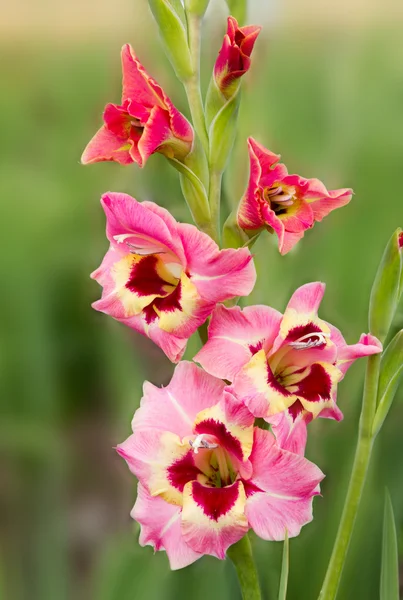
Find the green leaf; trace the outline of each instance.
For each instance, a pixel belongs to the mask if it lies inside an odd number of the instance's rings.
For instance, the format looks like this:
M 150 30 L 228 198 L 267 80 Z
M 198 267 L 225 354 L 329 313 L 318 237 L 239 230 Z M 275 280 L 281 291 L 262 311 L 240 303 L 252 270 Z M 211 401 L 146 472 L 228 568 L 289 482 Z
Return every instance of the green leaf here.
M 373 435 L 376 436 L 381 428 L 385 420 L 390 409 L 403 372 L 403 330 L 395 335 L 383 354 L 381 361 L 378 389 L 378 403 L 373 424 Z
M 176 11 L 172 3 L 167 0 L 149 0 L 149 4 L 154 17 L 158 25 L 161 38 L 163 44 L 167 55 L 173 67 L 178 78 L 183 81 L 191 77 L 193 73 L 193 67 L 188 43 L 187 30 L 180 16 Z
M 286 530 L 286 536 L 283 545 L 282 563 L 279 592 L 278 600 L 286 600 L 289 570 L 289 544 L 288 533 Z
M 384 520 L 383 525 L 382 557 L 380 587 L 380 600 L 399 600 L 399 580 L 397 539 L 393 508 L 388 490 L 385 490 Z
M 369 325 L 371 333 L 379 338 L 383 342 L 387 335 L 396 311 L 400 293 L 400 284 L 403 268 L 403 263 L 402 250 L 399 243 L 399 238 L 402 232 L 399 227 L 391 237 L 386 247 L 377 272 L 371 292 L 369 314 Z
M 247 14 L 247 0 L 226 0 L 229 8 L 230 14 L 236 18 L 240 26 L 245 23 Z

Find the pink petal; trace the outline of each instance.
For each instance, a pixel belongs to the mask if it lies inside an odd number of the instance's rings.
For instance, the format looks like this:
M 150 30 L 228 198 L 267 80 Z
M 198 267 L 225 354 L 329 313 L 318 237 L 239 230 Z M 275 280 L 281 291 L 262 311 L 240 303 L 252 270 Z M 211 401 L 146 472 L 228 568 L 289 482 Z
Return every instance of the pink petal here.
M 298 535 L 302 527 L 312 520 L 312 497 L 318 493 L 318 485 L 324 476 L 318 467 L 301 456 L 281 449 L 275 443 L 274 436 L 269 432 L 255 428 L 254 446 L 251 457 L 253 472 L 246 505 L 246 512 L 249 523 L 256 533 L 264 539 L 280 541 L 284 539 L 286 530 L 291 538 Z
M 312 282 L 314 283 L 309 283 L 302 286 L 297 289 L 292 296 L 287 306 L 286 311 L 290 309 L 294 310 L 299 313 L 310 315 L 316 315 L 323 297 L 325 290 L 325 284 L 320 282 Z
M 105 161 L 115 161 L 123 165 L 131 164 L 135 159 L 131 156 L 130 152 L 132 144 L 128 139 L 119 137 L 104 126 L 102 126 L 88 144 L 83 153 L 81 159 L 81 164 L 88 164 Z
M 196 552 L 212 555 L 224 560 L 228 547 L 240 540 L 248 532 L 248 524 L 245 514 L 245 494 L 242 482 L 237 481 L 230 486 L 219 488 L 206 487 L 195 481 L 185 485 L 182 518 L 182 531 L 185 542 Z
M 137 58 L 132 48 L 129 44 L 125 44 L 122 48 L 121 54 L 123 78 L 122 87 L 122 103 L 128 100 L 134 100 L 138 103 L 146 106 L 151 107 L 157 104 L 162 105 L 163 97 L 156 90 L 154 86 L 150 85 L 150 81 L 154 83 L 154 81 L 148 74 Z
M 337 359 L 337 367 L 345 374 L 351 365 L 359 358 L 376 354 L 382 352 L 383 347 L 380 341 L 376 337 L 369 334 L 362 334 L 358 343 L 353 345 L 347 345 L 339 347 Z
M 173 158 L 175 154 L 173 149 L 169 149 L 169 142 L 175 143 L 175 139 L 172 133 L 170 125 L 170 117 L 167 110 L 158 106 L 154 106 L 151 111 L 149 118 L 145 126 L 138 145 L 138 149 L 144 164 L 151 155 L 156 152 L 159 151 L 163 152 L 163 145 L 166 144 L 165 153 L 171 158 Z
M 253 354 L 262 348 L 269 350 L 278 332 L 282 315 L 274 309 L 263 305 L 247 307 L 242 310 L 238 307 L 228 309 L 221 305 L 217 305 L 212 315 L 208 331 L 208 341 L 194 359 L 202 365 L 204 369 L 217 377 L 231 381 L 244 365 L 249 361 Z
M 332 211 L 349 203 L 352 197 L 353 191 L 350 189 L 342 189 L 330 191 L 327 190 L 323 183 L 316 179 L 309 179 L 307 182 L 307 188 L 305 192 L 305 197 L 308 202 L 310 202 L 314 215 L 315 221 L 320 221 Z
M 287 231 L 284 222 L 276 215 L 267 202 L 262 202 L 261 205 L 263 219 L 267 226 L 271 227 L 278 236 L 278 247 L 281 255 L 284 255 L 288 253 L 304 235 L 304 231 L 292 232 Z
M 160 431 L 171 431 L 182 438 L 193 434 L 194 421 L 198 413 L 219 403 L 226 383 L 208 374 L 193 363 L 186 361 L 182 361 L 176 367 L 170 383 L 165 388 L 159 388 L 148 382 L 144 383 L 143 396 L 140 407 L 136 412 L 132 424 L 134 431 L 149 429 Z
M 271 425 L 273 432 L 276 438 L 276 442 L 279 447 L 290 452 L 304 456 L 307 438 L 307 425 L 312 419 L 312 415 L 303 409 L 302 404 L 298 401 L 287 410 L 266 419 Z M 295 405 L 298 408 L 294 409 Z
M 139 542 L 141 546 L 151 545 L 155 551 L 166 550 L 172 571 L 190 565 L 202 556 L 190 548 L 184 540 L 181 530 L 181 507 L 170 504 L 158 497 L 152 497 L 140 483 L 138 486 L 138 494 L 136 502 L 131 513 L 132 518 L 140 524 L 141 528 Z
M 178 239 L 173 238 L 172 233 L 162 217 L 162 214 L 157 214 L 127 194 L 108 192 L 102 196 L 101 203 L 102 204 L 106 215 L 107 221 L 106 233 L 110 242 L 117 247 L 118 243 L 114 236 L 121 236 L 125 234 L 131 234 L 138 237 L 140 242 L 144 240 L 158 246 L 163 245 L 174 253 L 181 254 L 181 245 Z
M 252 256 L 247 248 L 219 250 L 217 244 L 206 234 L 200 231 L 192 225 L 182 224 L 177 228 L 182 242 L 187 261 L 188 270 L 191 275 L 191 279 L 204 299 L 216 302 L 221 302 L 236 296 L 247 296 L 252 290 L 256 280 L 256 273 Z

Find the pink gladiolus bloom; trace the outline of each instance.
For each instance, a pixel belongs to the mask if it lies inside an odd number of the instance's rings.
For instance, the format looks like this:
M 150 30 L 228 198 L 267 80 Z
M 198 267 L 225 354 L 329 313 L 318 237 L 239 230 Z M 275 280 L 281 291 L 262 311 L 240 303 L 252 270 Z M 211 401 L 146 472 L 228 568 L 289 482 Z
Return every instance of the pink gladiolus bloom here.
M 219 305 L 213 313 L 208 333 L 209 340 L 195 358 L 208 372 L 217 377 L 231 381 L 230 391 L 247 406 L 254 416 L 264 418 L 271 424 L 280 446 L 297 453 L 304 453 L 306 441 L 306 424 L 318 416 L 341 420 L 342 414 L 336 403 L 337 384 L 357 358 L 381 352 L 382 347 L 379 341 L 369 334 L 363 334 L 357 344 L 347 345 L 340 332 L 333 326 L 319 319 L 317 312 L 326 287 L 321 283 L 311 283 L 298 288 L 292 297 L 283 315 L 268 306 L 252 306 L 241 310 L 237 307 L 229 309 Z
M 348 204 L 352 196 L 352 189 L 343 189 L 328 191 L 321 181 L 314 179 L 306 179 L 296 175 L 289 175 L 286 166 L 279 162 L 280 156 L 273 153 L 250 137 L 248 143 L 250 162 L 250 175 L 248 187 L 240 203 L 237 217 L 240 228 L 246 230 L 257 230 L 264 228 L 278 236 L 279 251 L 283 255 L 290 251 L 303 236 L 305 231 L 313 227 L 315 222 L 320 221 L 333 210 Z
M 103 161 L 115 161 L 124 165 L 136 162 L 141 168 L 152 153 L 159 152 L 170 158 L 182 159 L 191 151 L 194 137 L 193 130 L 189 122 L 175 107 L 159 85 L 148 74 L 135 55 L 130 45 L 126 44 L 122 49 L 123 88 L 121 105 L 108 104 L 103 114 L 104 124 L 91 140 L 84 151 L 81 161 L 85 164 Z
M 101 201 L 106 214 L 107 222 L 106 232 L 110 247 L 101 265 L 92 275 L 103 287 L 102 298 L 93 304 L 94 308 L 111 316 L 153 340 L 173 362 L 178 361 L 183 353 L 188 339 L 207 318 L 217 303 L 239 295 L 249 295 L 257 278 L 251 254 L 247 249 L 231 250 L 220 250 L 212 239 L 192 225 L 179 223 L 164 209 L 151 202 L 139 203 L 127 194 L 109 193 L 104 195 Z
M 227 99 L 234 93 L 234 88 L 233 84 L 249 70 L 251 63 L 250 57 L 255 43 L 261 27 L 253 26 L 239 27 L 237 21 L 234 17 L 230 16 L 228 19 L 227 31 L 214 68 L 214 76 L 217 86 Z
M 140 545 L 152 545 L 155 550 L 166 550 L 172 570 L 187 566 L 206 553 L 224 560 L 228 547 L 237 542 L 252 528 L 261 538 L 269 540 L 284 540 L 286 529 L 291 537 L 299 534 L 302 526 L 312 520 L 312 498 L 319 493 L 319 484 L 325 475 L 316 466 L 303 457 L 279 448 L 272 433 L 253 426 L 253 416 L 225 390 L 225 383 L 203 371 L 193 363 L 182 362 L 176 368 L 170 384 L 161 389 L 147 382 L 144 387 L 144 396 L 132 422 L 133 433 L 117 450 L 139 481 L 138 494 L 131 516 L 141 524 Z

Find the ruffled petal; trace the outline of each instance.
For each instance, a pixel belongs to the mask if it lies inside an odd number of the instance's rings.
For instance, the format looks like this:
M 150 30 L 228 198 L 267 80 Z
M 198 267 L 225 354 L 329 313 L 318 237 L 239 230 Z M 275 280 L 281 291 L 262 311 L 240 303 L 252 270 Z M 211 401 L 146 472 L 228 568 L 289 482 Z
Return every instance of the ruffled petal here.
M 383 347 L 380 341 L 374 336 L 370 334 L 362 334 L 358 343 L 353 345 L 340 346 L 338 349 L 337 362 L 337 367 L 345 374 L 351 365 L 359 358 L 376 354 L 382 352 Z
M 83 152 L 81 159 L 81 164 L 90 164 L 105 161 L 114 161 L 124 165 L 132 164 L 137 158 L 130 153 L 133 145 L 131 141 L 126 137 L 123 138 L 110 131 L 106 126 L 102 126 L 90 141 Z
M 286 531 L 291 538 L 297 536 L 303 526 L 312 520 L 312 504 L 313 496 L 319 493 L 319 484 L 324 476 L 320 469 L 302 456 L 283 450 L 276 445 L 274 437 L 270 432 L 255 428 L 254 445 L 251 460 L 253 467 L 253 475 L 247 488 L 246 512 L 250 526 L 254 529 L 255 533 L 264 539 L 278 541 L 284 539 Z
M 276 438 L 276 442 L 279 447 L 292 453 L 304 455 L 307 439 L 307 425 L 312 419 L 312 414 L 305 410 L 300 402 L 296 401 L 293 405 L 286 410 L 270 417 L 265 420 L 271 424 L 272 430 Z
M 177 245 L 180 244 L 179 239 L 174 239 L 162 216 L 157 214 L 127 194 L 120 193 L 108 192 L 102 196 L 101 203 L 104 209 L 107 220 L 106 232 L 109 240 L 115 247 L 122 243 L 121 238 L 126 234 L 131 234 L 130 242 L 134 244 L 137 238 L 139 244 L 146 242 L 156 245 L 162 246 L 176 254 Z
M 213 555 L 220 559 L 224 559 L 228 548 L 242 538 L 248 531 L 248 523 L 245 513 L 245 503 L 246 499 L 243 485 L 241 481 L 236 481 L 230 486 L 219 488 L 208 487 L 194 481 L 185 485 L 182 518 L 182 531 L 185 542 L 196 552 Z
M 255 353 L 262 349 L 268 351 L 278 333 L 282 315 L 277 311 L 264 305 L 247 307 L 242 310 L 238 307 L 228 309 L 218 304 L 213 312 L 208 330 L 208 341 L 194 358 L 198 362 L 210 373 L 218 377 L 232 381 L 241 368 L 248 362 Z
M 220 250 L 216 243 L 206 234 L 200 231 L 192 225 L 186 224 L 181 224 L 178 229 L 183 246 L 187 261 L 187 269 L 201 296 L 207 300 L 215 302 L 221 302 L 236 296 L 247 296 L 252 290 L 256 280 L 256 273 L 252 256 L 247 248 Z
M 189 458 L 194 455 L 187 441 L 182 442 L 180 438 L 172 432 L 166 431 L 162 432 L 155 429 L 138 430 L 115 448 L 117 452 L 127 463 L 130 470 L 146 488 L 152 496 L 159 496 L 171 504 L 182 505 L 182 494 L 185 481 L 178 478 L 176 465 L 184 461 L 188 467 Z M 188 481 L 195 477 L 195 469 L 189 477 Z
M 139 104 L 151 107 L 157 104 L 162 105 L 163 99 L 163 94 L 158 92 L 158 87 L 149 84 L 153 81 L 137 58 L 130 44 L 125 44 L 122 48 L 121 54 L 123 79 L 122 84 L 122 105 L 125 101 L 134 100 Z
M 217 404 L 221 401 L 225 383 L 207 373 L 193 363 L 183 360 L 175 369 L 170 383 L 165 388 L 159 388 L 148 382 L 144 383 L 143 394 L 140 407 L 136 412 L 132 423 L 133 431 L 153 429 L 160 432 L 168 430 L 176 434 L 181 438 L 192 435 L 194 423 L 197 414 Z
M 141 525 L 139 542 L 141 546 L 151 545 L 155 551 L 165 550 L 168 557 L 171 569 L 176 570 L 190 565 L 202 556 L 187 545 L 183 537 L 181 529 L 181 507 L 170 504 L 158 497 L 152 497 L 147 491 L 145 487 L 140 484 L 138 486 L 138 493 L 136 502 L 131 513 L 132 518 Z

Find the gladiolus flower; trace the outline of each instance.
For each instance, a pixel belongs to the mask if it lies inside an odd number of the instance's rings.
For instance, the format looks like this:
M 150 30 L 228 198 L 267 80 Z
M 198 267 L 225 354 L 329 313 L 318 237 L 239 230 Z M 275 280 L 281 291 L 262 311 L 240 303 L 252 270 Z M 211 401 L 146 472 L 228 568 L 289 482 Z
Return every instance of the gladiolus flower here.
M 250 162 L 250 177 L 247 190 L 240 203 L 237 216 L 239 227 L 247 231 L 254 231 L 264 228 L 277 234 L 280 253 L 284 255 L 291 250 L 294 246 L 304 235 L 305 230 L 312 228 L 315 222 L 320 221 L 334 209 L 344 206 L 352 199 L 352 189 L 343 189 L 328 191 L 321 181 L 314 179 L 306 179 L 296 175 L 289 175 L 286 166 L 279 162 L 280 156 L 273 153 L 250 137 L 248 143 Z
M 237 250 L 220 250 L 212 239 L 192 225 L 178 223 L 168 211 L 151 202 L 140 203 L 126 194 L 108 193 L 101 200 L 107 219 L 106 234 L 111 245 L 101 265 L 92 275 L 103 287 L 102 298 L 93 304 L 94 308 L 111 316 L 153 340 L 173 362 L 178 361 L 184 352 L 187 340 L 208 317 L 217 303 L 239 295 L 249 295 L 257 278 L 251 254 L 246 248 Z
M 311 283 L 298 288 L 291 298 L 284 315 L 267 306 L 252 306 L 241 310 L 237 307 L 229 309 L 219 305 L 213 313 L 208 332 L 208 341 L 195 358 L 211 375 L 233 382 L 229 390 L 246 405 L 255 417 L 265 418 L 271 425 L 280 446 L 298 453 L 304 453 L 306 441 L 306 425 L 314 418 L 319 416 L 342 420 L 342 414 L 336 403 L 336 391 L 338 382 L 343 378 L 348 368 L 357 358 L 378 353 L 383 349 L 380 343 L 374 336 L 363 334 L 357 344 L 347 345 L 340 332 L 333 326 L 318 318 L 317 312 L 326 287 L 321 283 Z
M 261 28 L 257 26 L 251 26 L 239 27 L 237 20 L 231 16 L 228 18 L 227 31 L 214 68 L 214 78 L 218 88 L 227 99 L 234 93 L 234 83 L 249 70 L 251 63 L 250 57 L 252 53 L 254 45 Z
M 123 88 L 121 105 L 108 104 L 103 114 L 104 124 L 91 140 L 84 151 L 81 161 L 85 164 L 103 161 L 114 161 L 125 165 L 135 162 L 142 168 L 150 155 L 156 152 L 181 160 L 191 151 L 194 135 L 192 127 L 186 119 L 175 107 L 159 85 L 148 74 L 135 55 L 130 45 L 126 44 L 122 49 Z
M 313 496 L 319 493 L 319 484 L 325 475 L 316 466 L 303 457 L 279 448 L 270 432 L 254 427 L 252 415 L 229 394 L 224 391 L 225 383 L 208 374 L 192 363 L 182 362 L 176 368 L 170 384 L 162 389 L 146 382 L 140 409 L 136 412 L 132 423 L 133 433 L 117 450 L 139 481 L 138 494 L 131 516 L 141 524 L 140 545 L 152 545 L 156 551 L 163 549 L 167 552 L 172 570 L 187 566 L 206 553 L 224 560 L 228 547 L 237 542 L 252 528 L 261 538 L 269 540 L 283 540 L 287 531 L 290 537 L 298 535 L 302 526 L 311 521 Z

